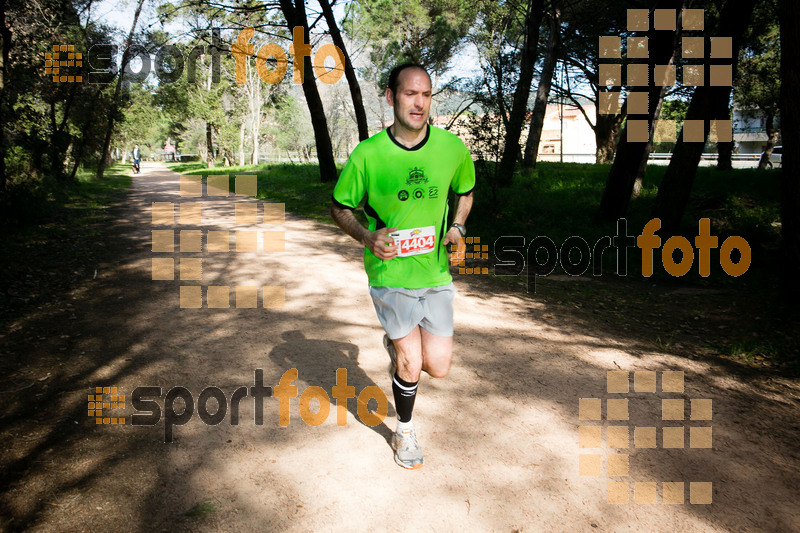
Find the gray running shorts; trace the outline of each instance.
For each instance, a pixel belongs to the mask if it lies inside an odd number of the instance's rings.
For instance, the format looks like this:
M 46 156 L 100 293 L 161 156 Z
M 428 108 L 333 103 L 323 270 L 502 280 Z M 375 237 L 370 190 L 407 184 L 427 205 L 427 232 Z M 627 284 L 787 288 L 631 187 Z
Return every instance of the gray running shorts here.
M 394 287 L 370 287 L 370 292 L 379 320 L 390 339 L 397 339 L 407 336 L 418 324 L 434 335 L 449 337 L 453 336 L 453 308 L 452 303 L 455 292 L 455 288 L 452 282 L 447 285 L 435 287 L 416 289 L 410 289 Z

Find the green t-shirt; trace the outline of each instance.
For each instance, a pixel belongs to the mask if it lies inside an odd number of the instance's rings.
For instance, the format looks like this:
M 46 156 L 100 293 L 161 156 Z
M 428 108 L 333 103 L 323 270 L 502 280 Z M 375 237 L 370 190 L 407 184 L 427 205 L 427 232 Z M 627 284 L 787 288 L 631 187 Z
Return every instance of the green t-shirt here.
M 469 193 L 475 186 L 475 170 L 469 151 L 457 136 L 440 128 L 429 126 L 425 139 L 411 149 L 398 144 L 387 128 L 359 144 L 352 153 L 338 180 L 333 195 L 333 200 L 339 207 L 354 209 L 366 195 L 365 211 L 371 231 L 387 227 L 395 227 L 401 230 L 434 226 L 436 233 L 435 249 L 428 253 L 382 261 L 365 247 L 364 262 L 370 286 L 421 288 L 445 285 L 453 281 L 449 271 L 447 250 L 441 243 L 447 231 L 448 194 L 450 189 L 460 195 Z

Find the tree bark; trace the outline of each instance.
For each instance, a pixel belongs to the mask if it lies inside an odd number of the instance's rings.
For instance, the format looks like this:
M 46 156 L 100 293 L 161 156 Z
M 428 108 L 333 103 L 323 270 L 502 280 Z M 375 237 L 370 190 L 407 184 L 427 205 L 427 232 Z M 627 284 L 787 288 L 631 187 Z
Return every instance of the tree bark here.
M 706 84 L 695 89 L 686 115 L 683 129 L 680 134 L 671 159 L 660 186 L 652 214 L 653 218 L 661 218 L 663 235 L 673 235 L 679 231 L 681 219 L 689 199 L 693 183 L 705 143 L 684 141 L 684 133 L 688 120 L 702 120 L 704 127 L 703 139 L 706 139 L 710 130 L 710 119 L 727 119 L 729 115 L 728 104 L 731 90 L 731 86 L 710 86 Z M 732 57 L 730 61 L 734 70 L 743 35 L 752 16 L 756 0 L 743 0 L 739 2 L 727 2 L 723 8 L 715 35 L 732 37 Z
M 543 0 L 529 0 L 528 3 L 525 24 L 525 36 L 521 59 L 519 79 L 515 91 L 507 129 L 503 154 L 498 168 L 497 181 L 500 186 L 507 186 L 511 184 L 513 175 L 520 152 L 520 146 L 519 142 L 526 113 L 536 59 L 540 25 L 543 17 Z
M 213 146 L 213 123 L 206 121 L 206 162 L 209 168 L 214 168 L 215 164 L 215 160 Z
M 56 103 L 53 99 L 49 104 L 50 118 L 50 127 L 51 131 L 50 140 L 50 167 L 54 176 L 60 181 L 65 178 L 62 153 L 60 147 L 62 140 L 61 132 L 58 126 L 56 118 Z
M 651 140 L 653 136 L 652 127 L 654 120 L 658 115 L 666 87 L 655 86 L 652 82 L 653 66 L 673 64 L 676 45 L 676 33 L 671 30 L 654 30 L 652 25 L 647 33 L 649 44 L 649 57 L 647 61 L 650 85 L 649 90 L 633 89 L 631 93 L 648 92 L 648 114 L 632 114 L 630 106 L 627 102 L 627 121 L 621 133 L 613 163 L 609 173 L 600 206 L 600 217 L 609 220 L 615 220 L 626 215 L 631 197 L 638 194 L 652 144 Z M 632 120 L 647 121 L 649 136 L 643 141 L 628 141 L 628 130 Z M 681 10 L 683 0 L 668 0 L 658 3 L 657 7 Z
M 547 54 L 543 64 L 530 124 L 522 165 L 523 171 L 528 171 L 535 168 L 548 100 L 560 48 L 561 12 L 559 6 L 554 6 L 550 27 L 550 35 L 548 41 Z
M 0 192 L 5 190 L 7 181 L 5 160 L 6 158 L 6 147 L 5 124 L 7 123 L 5 82 L 11 44 L 11 32 L 6 23 L 5 13 L 6 11 L 6 0 L 0 0 L 0 45 L 2 49 L 0 56 Z
M 722 171 L 732 170 L 732 156 L 734 144 L 732 140 L 729 142 L 718 142 L 717 145 L 718 157 L 716 169 Z
M 596 163 L 605 163 L 610 162 L 614 159 L 620 128 L 625 117 L 623 113 L 612 115 L 601 115 L 598 113 L 596 117 L 595 135 L 596 147 Z
M 261 108 L 262 104 L 261 95 L 261 81 L 259 77 L 254 75 L 248 78 L 248 89 L 251 124 L 251 130 L 253 146 L 253 150 L 251 156 L 251 164 L 256 165 L 259 163 L 260 155 L 260 139 L 261 117 Z
M 369 133 L 367 119 L 359 83 L 340 31 L 338 27 L 328 0 L 318 0 L 330 32 L 333 42 L 342 52 L 344 56 L 344 74 L 349 86 L 358 128 L 359 140 L 362 141 L 369 137 Z
M 239 165 L 244 167 L 245 163 L 244 143 L 245 137 L 245 123 L 244 118 L 240 126 L 239 145 Z
M 307 55 L 304 59 L 304 77 L 302 86 L 309 111 L 314 132 L 317 155 L 319 163 L 320 177 L 322 182 L 331 182 L 337 180 L 337 174 L 333 152 L 324 109 L 313 74 L 311 57 Z M 291 0 L 280 0 L 280 5 L 290 32 L 296 27 L 303 27 L 304 42 L 309 43 L 309 29 L 303 0 L 296 0 L 296 7 Z M 296 62 L 294 68 L 298 68 Z
M 781 217 L 782 245 L 781 292 L 788 307 L 795 310 L 800 293 L 800 103 L 797 98 L 800 93 L 800 35 L 797 29 L 800 24 L 800 5 L 794 0 L 779 0 L 781 43 L 781 81 L 780 104 L 783 147 L 781 177 Z
M 121 66 L 118 75 L 114 96 L 112 100 L 108 114 L 108 119 L 105 138 L 100 158 L 96 175 L 97 179 L 102 179 L 104 172 L 109 151 L 112 134 L 118 112 L 118 104 L 120 97 L 125 68 L 127 67 L 130 57 L 129 52 L 129 48 L 132 42 L 138 20 L 144 1 L 145 0 L 139 0 L 137 6 L 134 17 L 128 37 L 127 44 L 122 56 Z

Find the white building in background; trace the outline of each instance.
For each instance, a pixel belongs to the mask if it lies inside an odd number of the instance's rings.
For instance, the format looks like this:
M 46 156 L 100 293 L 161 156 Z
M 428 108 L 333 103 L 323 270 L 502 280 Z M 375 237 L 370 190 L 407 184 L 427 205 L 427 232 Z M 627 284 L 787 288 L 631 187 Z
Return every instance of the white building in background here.
M 737 153 L 744 154 L 760 154 L 766 147 L 768 139 L 766 131 L 766 117 L 758 110 L 751 109 L 733 108 L 733 137 Z M 777 117 L 775 120 L 775 126 L 780 126 Z
M 596 159 L 596 144 L 594 131 L 586 119 L 584 113 L 590 117 L 595 117 L 596 109 L 594 104 L 588 100 L 582 103 L 583 112 L 576 106 L 553 104 L 547 105 L 537 160 L 546 161 L 560 161 L 563 153 L 563 161 L 568 162 L 594 163 Z M 528 129 L 526 125 L 523 143 L 527 140 Z
M 596 163 L 596 144 L 594 131 L 585 116 L 595 117 L 596 107 L 590 100 L 581 101 L 583 105 L 583 113 L 578 107 L 571 105 L 551 103 L 546 108 L 537 161 L 560 161 L 563 156 L 563 162 Z M 485 154 L 486 148 L 475 142 L 472 130 L 474 121 L 482 120 L 480 116 L 463 114 L 455 120 L 450 130 L 461 138 L 470 149 L 474 156 Z M 444 128 L 453 121 L 453 115 L 441 115 L 433 118 L 433 125 Z M 524 125 L 520 141 L 523 150 L 527 141 L 530 125 L 530 112 Z M 499 117 L 492 117 L 488 122 L 498 135 L 504 131 L 501 126 Z

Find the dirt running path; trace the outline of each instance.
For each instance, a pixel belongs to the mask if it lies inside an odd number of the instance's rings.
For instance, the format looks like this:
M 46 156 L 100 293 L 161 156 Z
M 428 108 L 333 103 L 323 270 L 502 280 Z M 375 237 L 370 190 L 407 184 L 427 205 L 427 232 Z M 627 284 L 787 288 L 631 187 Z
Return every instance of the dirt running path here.
M 2 528 L 42 531 L 284 531 L 800 531 L 799 401 L 731 378 L 723 369 L 687 359 L 685 355 L 648 352 L 603 324 L 592 328 L 576 327 L 570 317 L 555 315 L 533 296 L 486 291 L 483 284 L 464 278 L 457 280 L 455 360 L 450 376 L 442 381 L 423 377 L 414 414 L 426 459 L 424 469 L 409 472 L 395 465 L 387 440 L 394 418 L 372 429 L 358 421 L 355 400 L 349 400 L 346 427 L 337 426 L 335 407 L 322 425 L 312 428 L 300 419 L 297 398 L 291 400 L 289 427 L 279 427 L 278 400 L 265 399 L 263 426 L 253 424 L 253 399 L 241 401 L 239 425 L 206 426 L 198 417 L 175 429 L 175 443 L 164 444 L 164 421 L 152 427 L 97 426 L 86 415 L 86 401 L 95 386 L 116 386 L 129 396 L 136 386 L 187 387 L 196 398 L 205 386 L 218 385 L 229 398 L 236 387 L 253 385 L 254 369 L 264 369 L 264 384 L 275 387 L 286 370 L 297 367 L 299 392 L 312 385 L 331 391 L 339 368 L 345 368 L 356 393 L 373 385 L 392 395 L 381 331 L 370 301 L 358 245 L 332 227 L 288 215 L 282 228 L 286 233 L 286 252 L 266 254 L 172 254 L 177 257 L 203 257 L 203 285 L 285 285 L 285 306 L 281 309 L 180 309 L 178 281 L 152 281 L 151 258 L 170 256 L 151 252 L 151 203 L 196 201 L 178 196 L 179 176 L 156 164 L 144 164 L 129 194 L 127 205 L 102 244 L 119 254 L 59 304 L 57 318 L 33 317 L 19 328 L 42 331 L 51 342 L 30 348 L 30 367 L 15 380 L 40 384 L 4 395 Z M 630 449 L 579 448 L 581 426 L 630 425 Z M 204 230 L 234 230 L 233 197 L 206 200 Z M 705 430 L 684 431 L 683 449 L 662 449 L 662 427 L 712 427 L 713 449 L 690 449 L 691 438 L 701 443 Z M 606 393 L 606 372 L 630 371 L 630 394 Z M 657 371 L 659 392 L 633 392 L 633 371 Z M 579 421 L 579 398 L 602 399 L 602 421 Z M 606 504 L 606 482 L 630 483 L 629 504 Z M 685 420 L 661 421 L 662 399 L 685 399 Z M 661 393 L 662 371 L 684 371 L 684 393 Z M 713 504 L 690 504 L 690 482 L 712 482 Z M 713 399 L 713 421 L 690 420 L 690 399 Z M 634 449 L 633 426 L 655 427 L 656 449 Z M 614 453 L 629 453 L 629 476 L 609 477 L 607 457 Z M 663 481 L 685 482 L 684 504 L 663 504 Z M 607 399 L 628 399 L 629 420 L 606 421 Z M 601 476 L 579 476 L 579 455 L 598 454 Z M 634 503 L 634 482 L 642 499 L 653 486 L 657 504 Z

